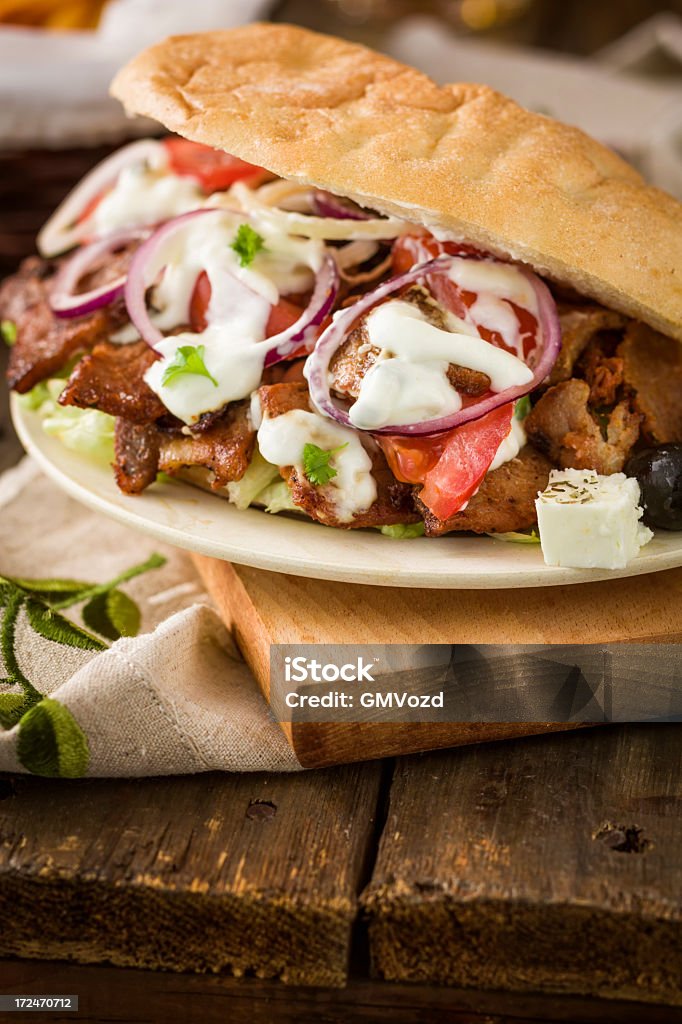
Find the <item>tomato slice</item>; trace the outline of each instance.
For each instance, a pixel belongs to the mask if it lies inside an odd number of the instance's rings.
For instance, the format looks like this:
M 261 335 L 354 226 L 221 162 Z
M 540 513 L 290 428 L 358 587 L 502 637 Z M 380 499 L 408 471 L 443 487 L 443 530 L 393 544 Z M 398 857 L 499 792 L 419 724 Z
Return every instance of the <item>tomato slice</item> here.
M 164 140 L 171 170 L 177 175 L 192 177 L 198 180 L 202 188 L 207 192 L 225 189 L 237 181 L 248 179 L 252 183 L 270 176 L 268 172 L 262 168 L 251 164 L 231 155 L 180 137 L 171 137 Z
M 293 325 L 300 317 L 303 311 L 303 308 L 284 298 L 280 298 L 276 305 L 272 306 L 266 328 L 266 337 L 270 337 L 287 329 Z
M 393 475 L 402 482 L 415 484 L 424 482 L 426 476 L 435 466 L 442 455 L 452 431 L 425 437 L 375 436 L 384 453 Z
M 397 238 L 393 244 L 392 253 L 392 263 L 393 269 L 396 274 L 406 273 L 416 264 L 432 259 L 444 254 L 458 256 L 484 258 L 486 254 L 473 246 L 464 243 L 442 242 L 427 233 L 419 235 L 404 235 Z
M 451 242 L 441 242 L 429 234 L 401 236 L 394 242 L 392 252 L 392 263 L 394 271 L 398 274 L 411 270 L 415 264 L 429 260 L 444 254 L 484 260 L 487 254 L 468 244 Z M 477 293 L 464 290 L 446 276 L 440 275 L 432 278 L 429 283 L 429 289 L 436 300 L 460 318 L 466 319 L 469 311 L 477 301 Z M 509 299 L 508 303 L 518 321 L 521 346 L 523 357 L 527 358 L 536 346 L 539 324 L 534 314 Z M 515 355 L 521 354 L 517 349 L 508 345 L 500 332 L 489 329 L 481 324 L 476 324 L 480 335 L 485 340 Z
M 210 281 L 206 272 L 202 271 L 199 275 L 195 284 L 190 301 L 189 318 L 191 329 L 196 333 L 200 333 L 208 327 L 207 314 L 212 292 Z M 266 327 L 266 337 L 270 337 L 285 330 L 294 324 L 300 317 L 303 311 L 303 307 L 286 298 L 280 298 L 277 304 L 271 307 Z M 294 352 L 290 358 L 294 358 L 308 354 L 308 349 L 303 346 Z
M 189 314 L 190 325 L 193 332 L 200 333 L 205 330 L 208 325 L 207 314 L 212 292 L 210 281 L 206 272 L 202 271 L 199 275 L 195 284 L 190 301 Z
M 477 490 L 489 468 L 501 443 L 510 431 L 514 405 L 510 403 L 494 410 L 479 419 L 464 424 L 454 429 L 442 455 L 435 466 L 426 476 L 419 497 L 437 518 L 444 521 L 461 509 Z
M 382 437 L 379 442 L 395 475 L 405 482 L 425 484 L 419 494 L 420 499 L 439 520 L 445 521 L 457 512 L 475 493 L 488 470 L 501 443 L 510 431 L 514 403 L 508 403 L 478 419 L 464 424 L 448 432 L 428 438 Z

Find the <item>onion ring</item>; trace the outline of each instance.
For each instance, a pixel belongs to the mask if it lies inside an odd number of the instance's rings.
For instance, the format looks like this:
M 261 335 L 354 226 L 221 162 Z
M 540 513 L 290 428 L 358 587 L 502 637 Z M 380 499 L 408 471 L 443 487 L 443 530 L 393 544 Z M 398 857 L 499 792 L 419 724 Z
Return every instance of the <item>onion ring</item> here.
M 83 226 L 75 223 L 90 203 L 115 181 L 122 170 L 132 164 L 145 161 L 153 162 L 166 152 L 161 142 L 147 139 L 129 144 L 102 161 L 86 175 L 61 203 L 42 228 L 37 237 L 37 247 L 42 257 L 51 258 L 61 254 L 83 242 Z
M 333 356 L 345 341 L 357 320 L 382 301 L 409 284 L 419 282 L 431 275 L 447 274 L 454 259 L 461 257 L 440 256 L 435 259 L 417 265 L 407 272 L 391 279 L 365 295 L 352 306 L 336 314 L 333 323 L 323 332 L 305 366 L 304 373 L 309 383 L 311 400 L 322 414 L 355 430 L 361 429 L 351 422 L 348 412 L 333 398 L 330 391 L 329 368 Z M 448 416 L 417 423 L 394 425 L 371 429 L 368 433 L 407 436 L 431 435 L 449 430 L 471 420 L 477 419 L 500 406 L 516 400 L 533 391 L 548 375 L 557 357 L 561 343 L 560 329 L 555 304 L 547 287 L 533 272 L 522 266 L 518 266 L 533 288 L 536 297 L 541 338 L 537 360 L 528 363 L 534 374 L 530 382 L 491 395 Z
M 60 269 L 54 280 L 49 299 L 50 305 L 56 316 L 60 318 L 72 318 L 86 315 L 109 304 L 123 295 L 127 274 L 122 275 L 110 282 L 84 293 L 76 293 L 76 289 L 80 281 L 100 256 L 113 252 L 132 241 L 139 241 L 148 237 L 149 232 L 142 229 L 116 232 L 77 250 Z
M 202 208 L 182 215 L 167 222 L 155 231 L 136 252 L 131 263 L 125 287 L 125 300 L 129 315 L 140 335 L 153 350 L 163 340 L 164 335 L 152 322 L 146 305 L 146 292 L 165 265 L 161 257 L 165 243 L 197 217 L 224 217 L 228 211 L 218 208 Z M 308 305 L 296 322 L 283 331 L 266 339 L 269 344 L 264 366 L 272 365 L 289 356 L 303 344 L 310 346 L 313 339 L 311 335 L 332 309 L 339 286 L 339 276 L 335 261 L 331 255 L 326 255 L 321 267 L 315 276 L 315 285 Z M 248 285 L 234 275 L 234 281 L 246 292 L 252 292 Z

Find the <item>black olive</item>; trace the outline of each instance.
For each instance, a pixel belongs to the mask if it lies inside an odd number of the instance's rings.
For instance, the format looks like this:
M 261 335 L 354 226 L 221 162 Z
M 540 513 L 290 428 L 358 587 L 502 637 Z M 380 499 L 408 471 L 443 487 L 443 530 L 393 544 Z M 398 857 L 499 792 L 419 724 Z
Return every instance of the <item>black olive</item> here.
M 671 530 L 682 530 L 682 444 L 664 444 L 639 452 L 630 459 L 625 469 L 626 474 L 637 479 L 641 487 L 644 512 L 643 520 L 648 526 Z

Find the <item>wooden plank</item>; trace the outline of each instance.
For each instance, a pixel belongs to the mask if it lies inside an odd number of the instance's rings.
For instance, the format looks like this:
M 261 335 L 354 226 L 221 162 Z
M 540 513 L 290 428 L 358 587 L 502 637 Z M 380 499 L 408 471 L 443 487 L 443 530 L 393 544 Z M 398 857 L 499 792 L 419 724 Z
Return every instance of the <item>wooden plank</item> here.
M 269 698 L 269 658 L 272 643 L 566 643 L 682 640 L 682 570 L 629 579 L 573 586 L 504 591 L 441 591 L 393 589 L 310 580 L 238 566 L 194 554 L 194 562 L 265 695 Z M 300 762 L 308 768 L 568 729 L 572 726 L 553 723 L 328 723 L 282 722 L 282 727 Z
M 626 579 L 557 587 L 478 591 L 389 588 L 314 580 L 249 568 L 194 555 L 195 563 L 227 619 L 250 641 L 258 643 L 251 660 L 262 676 L 268 664 L 270 643 L 553 643 L 646 642 L 682 640 L 682 568 Z
M 0 803 L 0 955 L 64 959 L 183 971 L 220 971 L 278 978 L 290 984 L 341 985 L 346 979 L 351 930 L 373 830 L 379 787 L 379 765 L 297 775 L 213 775 L 166 779 L 63 782 L 18 778 L 11 796 Z
M 367 916 L 374 973 L 390 980 L 514 990 L 560 991 L 675 1004 L 682 1003 L 682 750 L 679 725 L 619 727 L 468 749 L 400 761 L 390 794 L 390 807 L 373 877 L 361 900 Z
M 52 1013 L 48 1019 L 55 1024 L 71 1021 L 86 1024 L 163 1024 L 173 1021 L 207 1024 L 294 1024 L 311 1021 L 327 1024 L 409 1024 L 419 1021 L 430 1024 L 630 1024 L 644 1024 L 640 1003 L 530 994 L 484 992 L 369 981 L 355 976 L 345 988 L 285 987 L 276 982 L 250 978 L 236 979 L 219 975 L 176 974 L 130 969 L 34 961 L 0 961 L 0 993 L 79 993 L 79 1013 Z M 682 1010 L 665 1007 L 648 1006 L 646 1024 L 681 1024 Z M 44 1024 L 46 1014 L 22 1014 L 21 1021 Z

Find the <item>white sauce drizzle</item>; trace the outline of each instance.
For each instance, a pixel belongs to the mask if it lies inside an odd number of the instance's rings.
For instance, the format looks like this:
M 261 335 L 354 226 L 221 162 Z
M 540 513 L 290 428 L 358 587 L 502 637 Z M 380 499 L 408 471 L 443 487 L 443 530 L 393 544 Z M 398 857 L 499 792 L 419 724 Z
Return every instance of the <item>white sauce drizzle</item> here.
M 450 415 L 461 409 L 461 397 L 448 381 L 446 374 L 451 363 L 487 374 L 491 380 L 491 390 L 498 392 L 532 381 L 533 372 L 521 359 L 465 331 L 448 331 L 434 326 L 416 305 L 402 300 L 391 300 L 371 311 L 366 322 L 369 344 L 381 350 L 381 355 L 363 378 L 358 397 L 349 412 L 351 423 L 363 429 L 375 429 L 393 424 L 408 424 Z
M 264 417 L 258 430 L 258 444 L 260 452 L 267 461 L 278 466 L 293 466 L 303 476 L 303 451 L 305 444 L 312 443 L 325 450 L 347 445 L 333 456 L 331 465 L 337 470 L 337 475 L 319 489 L 334 506 L 336 515 L 340 522 L 350 522 L 356 514 L 369 508 L 377 498 L 377 486 L 371 472 L 372 462 L 357 433 L 314 412 L 295 409 L 274 418 Z
M 518 354 L 522 356 L 522 341 L 516 316 L 508 301 L 510 301 L 538 316 L 537 298 L 530 282 L 520 269 L 514 265 L 459 258 L 454 258 L 448 276 L 464 291 L 475 292 L 477 297 L 468 313 L 477 324 L 502 335 L 509 346 L 515 348 Z
M 499 468 L 506 463 L 517 457 L 521 449 L 526 443 L 526 433 L 522 422 L 512 415 L 511 429 L 501 443 L 487 472 L 491 472 Z
M 230 247 L 244 218 L 226 213 L 221 217 L 202 216 L 189 223 L 186 230 L 171 237 L 156 255 L 155 264 L 147 268 L 151 278 L 165 266 L 161 280 L 153 292 L 152 301 L 158 312 L 151 317 L 159 329 L 168 330 L 187 321 L 190 301 L 199 272 L 206 271 L 212 286 L 211 298 L 207 313 L 208 327 L 201 333 L 188 331 L 164 338 L 156 347 L 163 358 L 154 363 L 145 374 L 145 380 L 170 411 L 187 424 L 195 423 L 202 413 L 220 408 L 227 402 L 247 398 L 260 382 L 269 345 L 264 340 L 271 306 L 277 303 L 281 294 L 300 292 L 310 287 L 323 259 L 323 247 L 320 242 L 293 238 L 277 232 L 262 232 L 265 245 L 248 267 L 240 267 L 238 254 Z M 163 375 L 180 347 L 204 345 L 204 365 L 218 383 L 217 388 L 208 377 L 188 373 L 164 386 Z
M 204 195 L 197 182 L 191 178 L 172 174 L 162 167 L 154 168 L 139 164 L 134 164 L 121 170 L 115 185 L 96 206 L 90 219 L 95 233 L 98 237 L 115 230 L 133 226 L 152 225 L 200 207 L 204 201 Z

